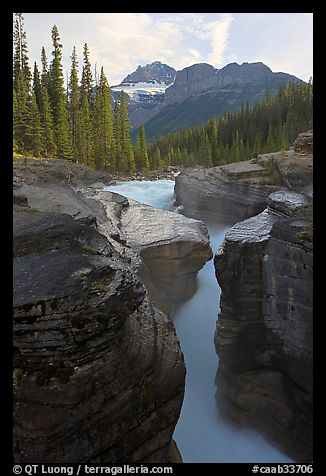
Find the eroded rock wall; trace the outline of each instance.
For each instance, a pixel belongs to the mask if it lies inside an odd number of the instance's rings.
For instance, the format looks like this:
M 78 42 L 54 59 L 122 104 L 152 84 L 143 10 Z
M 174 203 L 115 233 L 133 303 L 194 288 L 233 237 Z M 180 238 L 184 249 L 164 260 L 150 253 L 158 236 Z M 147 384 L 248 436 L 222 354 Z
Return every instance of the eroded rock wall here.
M 163 313 L 153 306 L 130 264 L 96 228 L 96 219 L 73 220 L 68 214 L 39 212 L 32 208 L 15 206 L 14 220 L 14 458 L 16 463 L 71 463 L 94 462 L 100 463 L 155 462 L 162 463 L 171 461 L 171 439 L 179 414 L 183 398 L 185 370 L 183 358 L 173 324 Z
M 223 412 L 236 421 L 258 428 L 270 436 L 291 456 L 297 461 L 312 461 L 312 453 L 312 264 L 312 240 L 310 234 L 311 220 L 309 216 L 310 198 L 304 195 L 285 191 L 270 195 L 268 208 L 256 216 L 236 224 L 228 231 L 223 245 L 215 256 L 216 275 L 222 290 L 221 299 L 221 308 L 215 336 L 215 342 L 220 361 L 216 379 L 217 387 L 217 402 Z
M 248 162 L 210 168 L 208 169 L 184 171 L 177 176 L 175 180 L 175 205 L 180 207 L 180 212 L 187 216 L 208 221 L 229 224 L 233 224 L 262 211 L 267 205 L 267 196 L 274 191 L 277 187 L 269 185 L 263 185 L 257 176 L 261 175 L 264 170 L 262 166 L 255 164 L 251 164 L 249 160 Z M 240 169 L 240 173 L 236 173 L 236 166 Z

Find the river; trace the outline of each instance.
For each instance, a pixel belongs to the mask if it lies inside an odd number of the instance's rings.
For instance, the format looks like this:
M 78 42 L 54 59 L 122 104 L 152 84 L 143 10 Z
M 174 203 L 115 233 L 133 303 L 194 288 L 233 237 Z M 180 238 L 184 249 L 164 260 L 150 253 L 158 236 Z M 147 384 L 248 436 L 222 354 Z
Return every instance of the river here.
M 198 290 L 194 296 L 174 311 L 174 322 L 184 355 L 187 370 L 185 396 L 179 420 L 175 429 L 174 438 L 182 455 L 183 461 L 191 463 L 239 463 L 243 462 L 252 463 L 287 463 L 292 461 L 257 432 L 250 429 L 242 429 L 224 420 L 219 413 L 215 401 L 216 388 L 214 381 L 218 365 L 218 358 L 216 353 L 213 339 L 219 310 L 220 288 L 215 277 L 214 264 L 212 260 L 207 262 L 198 275 Z M 172 209 L 174 186 L 174 180 L 158 180 L 156 181 L 138 181 L 122 182 L 104 189 L 108 191 L 114 191 L 143 203 L 164 209 Z M 221 244 L 228 229 L 225 225 L 208 226 L 211 246 L 214 253 Z

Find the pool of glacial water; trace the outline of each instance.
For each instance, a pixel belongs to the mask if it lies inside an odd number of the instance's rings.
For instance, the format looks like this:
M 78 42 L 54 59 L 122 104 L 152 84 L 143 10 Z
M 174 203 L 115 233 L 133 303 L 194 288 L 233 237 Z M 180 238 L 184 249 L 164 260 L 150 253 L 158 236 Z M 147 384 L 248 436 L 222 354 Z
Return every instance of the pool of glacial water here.
M 187 371 L 186 379 L 185 396 L 179 420 L 174 431 L 174 438 L 181 453 L 184 462 L 195 463 L 287 463 L 293 461 L 276 448 L 257 431 L 250 429 L 242 429 L 226 421 L 221 416 L 215 402 L 216 387 L 214 382 L 218 364 L 218 359 L 214 344 L 214 334 L 219 310 L 220 288 L 216 280 L 213 259 L 205 264 L 203 268 L 198 274 L 198 288 L 196 294 L 189 300 L 178 307 L 174 314 L 174 322 L 184 355 Z M 156 181 L 137 181 L 123 182 L 104 188 L 104 190 L 113 191 L 140 202 L 162 209 L 172 209 L 174 186 L 174 180 L 158 180 Z M 210 243 L 214 254 L 222 243 L 228 227 L 217 224 L 208 227 L 210 236 Z

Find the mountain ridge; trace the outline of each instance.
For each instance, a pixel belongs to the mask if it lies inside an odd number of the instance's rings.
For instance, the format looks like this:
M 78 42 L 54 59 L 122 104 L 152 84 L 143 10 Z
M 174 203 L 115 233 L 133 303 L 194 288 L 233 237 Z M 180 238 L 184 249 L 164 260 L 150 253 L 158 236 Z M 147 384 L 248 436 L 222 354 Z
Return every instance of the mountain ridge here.
M 302 81 L 298 78 L 285 72 L 273 72 L 270 67 L 261 62 L 244 62 L 240 64 L 232 62 L 219 69 L 207 63 L 196 63 L 186 67 L 179 71 L 158 61 L 143 66 L 139 65 L 137 69 L 126 76 L 120 84 L 111 88 L 114 101 L 118 98 L 122 89 L 126 92 L 128 102 L 130 123 L 133 129 L 132 134 L 133 140 L 138 132 L 139 125 L 144 125 L 148 139 L 184 128 L 193 126 L 214 116 L 218 116 L 226 112 L 230 112 L 241 107 L 242 102 L 247 102 L 252 106 L 256 99 L 262 99 L 267 92 L 276 94 L 280 85 L 293 81 Z
M 218 70 L 207 63 L 196 64 L 178 71 L 174 83 L 166 89 L 163 101 L 145 115 L 144 124 L 147 138 L 152 139 L 159 135 L 166 134 L 187 127 L 191 127 L 201 122 L 205 122 L 213 116 L 217 117 L 224 113 L 233 111 L 241 107 L 243 102 L 252 106 L 257 99 L 262 99 L 268 91 L 273 95 L 277 93 L 280 85 L 295 81 L 303 81 L 293 75 L 282 72 L 274 72 L 262 62 L 249 63 L 245 62 L 240 65 L 236 63 L 231 63 Z M 132 131 L 133 138 L 138 131 Z

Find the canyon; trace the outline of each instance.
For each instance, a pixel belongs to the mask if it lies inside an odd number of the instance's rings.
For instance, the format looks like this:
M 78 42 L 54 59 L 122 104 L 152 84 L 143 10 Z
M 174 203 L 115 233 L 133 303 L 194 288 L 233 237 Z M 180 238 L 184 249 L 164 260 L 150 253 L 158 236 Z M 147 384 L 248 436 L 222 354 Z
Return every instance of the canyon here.
M 181 462 L 181 457 L 172 439 L 179 417 L 185 390 L 185 363 L 172 320 L 176 308 L 196 293 L 197 273 L 212 256 L 207 228 L 203 221 L 231 226 L 214 258 L 215 272 L 222 291 L 215 340 L 219 363 L 216 379 L 216 402 L 223 415 L 245 427 L 257 428 L 296 461 L 311 461 L 312 452 L 312 131 L 301 135 L 288 152 L 260 155 L 256 160 L 207 169 L 185 170 L 175 179 L 175 205 L 183 215 L 150 207 L 122 194 L 103 190 L 103 185 L 114 185 L 114 179 L 105 173 L 88 171 L 87 167 L 62 161 L 17 161 L 14 171 L 14 385 L 15 459 L 16 463 L 95 462 Z
M 287 153 L 262 154 L 257 160 L 200 170 L 185 171 L 176 178 L 175 203 L 187 216 L 202 217 L 211 222 L 217 221 L 233 224 L 214 258 L 216 276 L 221 288 L 220 312 L 215 335 L 216 350 L 219 356 L 219 365 L 216 377 L 217 390 L 216 399 L 221 412 L 237 423 L 257 428 L 264 434 L 268 435 L 296 461 L 312 461 L 312 366 L 313 288 L 312 261 L 313 257 L 312 220 L 313 216 L 312 203 L 313 136 L 311 131 L 300 135 Z

